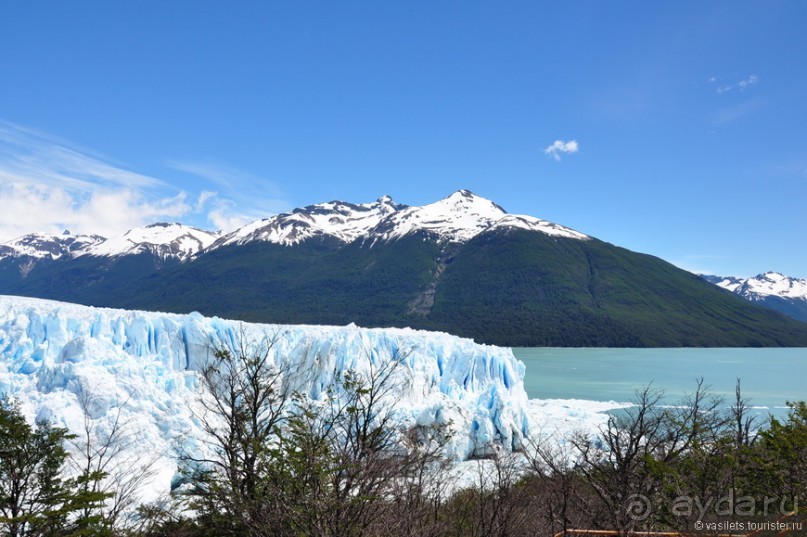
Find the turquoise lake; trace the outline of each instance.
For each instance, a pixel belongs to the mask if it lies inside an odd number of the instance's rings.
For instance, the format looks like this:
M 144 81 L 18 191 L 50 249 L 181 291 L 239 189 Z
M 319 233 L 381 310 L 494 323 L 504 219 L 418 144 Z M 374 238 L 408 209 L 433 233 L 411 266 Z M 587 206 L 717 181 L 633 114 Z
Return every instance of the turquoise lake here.
M 649 384 L 665 392 L 664 404 L 676 404 L 685 394 L 694 392 L 697 377 L 703 377 L 712 392 L 724 396 L 729 406 L 733 401 L 736 379 L 741 378 L 742 393 L 752 406 L 779 416 L 784 414 L 785 401 L 807 400 L 807 348 L 664 348 L 642 349 L 582 348 L 513 348 L 514 355 L 526 364 L 525 388 L 530 398 L 549 399 L 583 399 L 587 400 L 628 402 L 634 399 L 635 392 Z

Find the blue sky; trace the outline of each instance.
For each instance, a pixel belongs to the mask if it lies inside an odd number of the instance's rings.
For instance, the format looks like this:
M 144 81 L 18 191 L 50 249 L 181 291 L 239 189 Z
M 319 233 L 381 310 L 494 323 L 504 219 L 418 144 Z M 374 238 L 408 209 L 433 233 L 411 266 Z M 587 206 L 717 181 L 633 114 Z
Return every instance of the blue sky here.
M 651 253 L 691 270 L 745 276 L 772 269 L 807 278 L 807 98 L 806 40 L 807 3 L 801 2 L 127 2 L 41 2 L 0 2 L 0 241 L 31 231 L 75 230 L 109 235 L 154 221 L 178 221 L 209 229 L 224 228 L 303 205 L 334 199 L 368 203 L 385 193 L 408 205 L 427 204 L 464 187 L 495 201 L 510 211 L 542 217 L 636 251 Z

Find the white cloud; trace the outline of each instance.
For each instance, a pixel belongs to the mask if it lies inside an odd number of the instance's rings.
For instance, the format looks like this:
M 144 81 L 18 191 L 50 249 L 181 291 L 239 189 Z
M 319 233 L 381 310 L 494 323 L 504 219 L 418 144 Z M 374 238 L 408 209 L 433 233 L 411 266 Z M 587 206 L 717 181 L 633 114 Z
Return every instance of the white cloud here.
M 740 89 L 740 91 L 744 91 L 748 86 L 754 85 L 758 83 L 758 77 L 755 75 L 751 75 L 746 79 L 738 82 L 738 86 Z
M 238 228 L 252 221 L 270 216 L 291 209 L 290 204 L 284 200 L 282 192 L 273 182 L 227 165 L 218 163 L 183 161 L 171 161 L 166 164 L 172 168 L 204 179 L 220 187 L 221 192 L 212 192 L 206 191 L 201 194 L 197 206 L 197 212 L 206 211 L 207 221 L 218 229 L 227 232 Z
M 0 243 L 33 232 L 61 233 L 65 228 L 77 233 L 91 233 L 110 237 L 136 227 L 162 221 L 184 221 L 193 225 L 231 231 L 251 221 L 290 209 L 279 189 L 272 183 L 225 165 L 212 165 L 208 163 L 169 163 L 170 167 L 196 176 L 196 183 L 213 187 L 190 194 L 175 187 L 162 179 L 134 172 L 108 158 L 34 130 L 8 122 L 0 120 Z
M 234 201 L 221 197 L 218 192 L 209 191 L 203 190 L 199 195 L 194 208 L 194 212 L 200 214 L 204 214 L 207 222 L 211 224 L 217 230 L 225 232 L 232 231 L 257 219 L 268 216 L 268 215 L 245 214 L 237 211 L 237 205 Z
M 101 188 L 92 192 L 80 192 L 73 189 L 33 181 L 8 180 L 4 171 L 0 168 L 0 196 L 3 200 L 3 209 L 0 213 L 0 241 L 6 241 L 33 231 L 57 233 L 67 228 L 77 233 L 91 233 L 109 236 L 118 234 L 132 228 L 161 220 L 176 221 L 192 209 L 186 202 L 186 194 L 181 192 L 173 197 L 149 199 L 136 190 L 123 188 L 113 190 Z
M 200 192 L 193 210 L 196 212 L 200 212 L 203 211 L 206 205 L 209 200 L 214 199 L 218 196 L 217 192 L 204 190 Z
M 216 228 L 225 232 L 233 231 L 259 218 L 250 217 L 235 211 L 235 203 L 229 200 L 218 200 L 212 209 L 208 211 L 207 216 L 208 221 L 212 223 Z
M 553 157 L 557 161 L 561 160 L 561 153 L 571 154 L 579 152 L 579 146 L 577 140 L 572 140 L 565 142 L 560 140 L 556 140 L 551 145 L 544 149 L 544 153 Z
M 135 227 L 161 220 L 175 221 L 192 210 L 185 193 L 176 191 L 160 179 L 137 173 L 83 150 L 73 148 L 42 133 L 0 120 L 0 198 L 3 202 L 0 214 L 0 241 L 6 241 L 30 232 L 45 232 L 58 233 L 67 228 L 76 233 L 92 233 L 111 236 Z
M 757 75 L 752 74 L 747 78 L 739 81 L 734 84 L 730 84 L 724 85 L 719 87 L 715 90 L 717 94 L 721 94 L 729 92 L 736 88 L 738 88 L 741 92 L 751 86 L 755 85 L 760 81 Z M 714 76 L 708 81 L 712 82 L 717 80 Z

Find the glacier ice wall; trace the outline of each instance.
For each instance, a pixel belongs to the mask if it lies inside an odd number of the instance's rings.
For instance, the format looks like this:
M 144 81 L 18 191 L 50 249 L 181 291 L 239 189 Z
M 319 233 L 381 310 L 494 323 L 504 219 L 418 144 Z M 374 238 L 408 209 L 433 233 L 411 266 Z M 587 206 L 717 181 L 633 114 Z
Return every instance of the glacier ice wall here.
M 448 454 L 460 459 L 484 453 L 495 444 L 512 450 L 529 431 L 529 402 L 523 387 L 524 365 L 507 349 L 476 344 L 472 341 L 444 334 L 406 329 L 366 329 L 354 327 L 264 325 L 208 318 L 195 313 L 183 315 L 96 308 L 36 299 L 0 296 L 0 392 L 18 399 L 29 418 L 44 418 L 78 432 L 85 419 L 78 402 L 79 393 L 92 394 L 89 416 L 104 429 L 118 414 L 138 436 L 139 450 L 161 458 L 161 474 L 166 486 L 174 470 L 170 446 L 197 431 L 191 410 L 198 397 L 198 371 L 211 356 L 214 348 L 275 339 L 271 352 L 276 363 L 292 364 L 297 388 L 315 398 L 322 396 L 336 375 L 351 370 L 361 373 L 388 360 L 399 359 L 405 367 L 396 369 L 396 414 L 400 425 L 450 423 L 454 433 Z

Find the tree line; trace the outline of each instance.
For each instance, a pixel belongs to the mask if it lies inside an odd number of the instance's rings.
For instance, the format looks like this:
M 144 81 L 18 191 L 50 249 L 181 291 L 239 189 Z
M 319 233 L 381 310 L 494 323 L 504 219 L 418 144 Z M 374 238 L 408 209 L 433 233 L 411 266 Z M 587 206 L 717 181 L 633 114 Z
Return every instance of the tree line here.
M 395 418 L 398 369 L 404 356 L 398 356 L 362 371 L 339 374 L 323 397 L 312 398 L 294 390 L 289 379 L 301 372 L 274 363 L 270 342 L 218 349 L 200 374 L 201 397 L 194 411 L 201 433 L 178 444 L 176 453 L 181 475 L 170 496 L 158 502 L 139 504 L 138 490 L 150 480 L 153 463 L 129 456 L 132 439 L 120 419 L 101 432 L 86 411 L 83 430 L 72 433 L 42 420 L 29 424 L 15 401 L 0 398 L 0 535 L 14 536 L 346 536 L 549 536 L 570 528 L 617 529 L 625 535 L 634 530 L 694 530 L 699 522 L 731 519 L 770 520 L 803 508 L 807 486 L 807 403 L 791 403 L 788 418 L 756 423 L 738 383 L 735 400 L 730 406 L 712 395 L 701 379 L 690 396 L 674 405 L 663 405 L 662 393 L 649 386 L 638 392 L 633 406 L 611 414 L 598 433 L 528 439 L 515 454 L 491 445 L 489 458 L 464 463 L 464 477 L 443 453 L 451 437 L 451 425 L 401 427 Z M 92 394 L 79 394 L 84 410 L 92 404 Z

